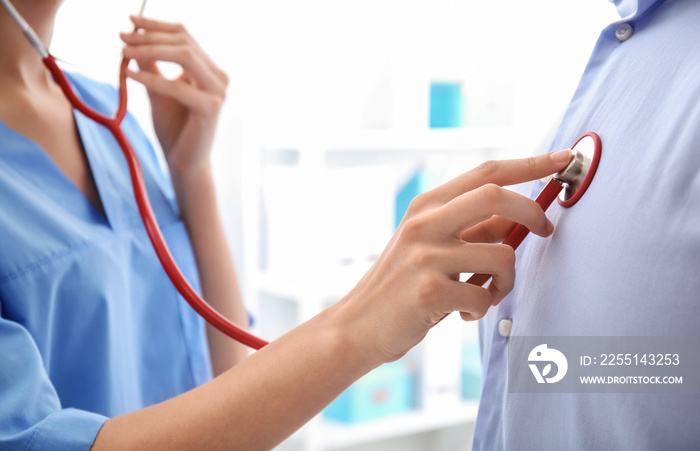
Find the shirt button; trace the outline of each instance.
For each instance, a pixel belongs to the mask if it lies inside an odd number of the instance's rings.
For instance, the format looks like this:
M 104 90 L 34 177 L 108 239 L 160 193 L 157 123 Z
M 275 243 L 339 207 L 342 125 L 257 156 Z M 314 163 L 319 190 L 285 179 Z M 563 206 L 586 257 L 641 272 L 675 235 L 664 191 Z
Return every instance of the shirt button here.
M 627 40 L 633 35 L 634 31 L 631 25 L 627 23 L 623 23 L 617 28 L 615 32 L 615 36 L 622 42 Z
M 512 327 L 512 321 L 507 319 L 504 319 L 499 322 L 498 326 L 498 330 L 499 334 L 503 337 L 509 337 L 511 333 Z

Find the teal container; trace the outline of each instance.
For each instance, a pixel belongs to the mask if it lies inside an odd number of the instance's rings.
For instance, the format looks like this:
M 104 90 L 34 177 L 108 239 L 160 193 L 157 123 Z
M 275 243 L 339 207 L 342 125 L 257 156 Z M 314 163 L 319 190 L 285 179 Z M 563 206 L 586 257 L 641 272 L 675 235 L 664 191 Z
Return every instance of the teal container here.
M 396 195 L 395 206 L 395 228 L 397 228 L 401 222 L 413 198 L 425 191 L 425 180 L 426 176 L 424 168 L 418 168 L 399 189 Z
M 479 343 L 464 344 L 462 351 L 462 396 L 464 400 L 478 400 L 481 394 L 482 380 L 482 369 Z
M 328 419 L 345 423 L 356 423 L 384 418 L 410 411 L 412 404 L 412 380 L 411 375 L 401 361 L 397 361 L 380 366 L 357 381 L 330 404 L 323 412 L 323 416 Z
M 464 120 L 463 116 L 464 102 L 461 83 L 457 82 L 431 82 L 430 87 L 430 114 L 429 123 L 431 128 L 451 128 L 463 126 Z

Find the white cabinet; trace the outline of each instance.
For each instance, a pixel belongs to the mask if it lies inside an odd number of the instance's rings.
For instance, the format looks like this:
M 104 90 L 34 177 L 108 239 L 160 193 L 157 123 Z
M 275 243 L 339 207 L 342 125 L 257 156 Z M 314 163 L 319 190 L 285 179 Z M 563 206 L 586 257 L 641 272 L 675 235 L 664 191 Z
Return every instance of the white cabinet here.
M 510 129 L 464 129 L 430 130 L 412 134 L 389 131 L 368 131 L 340 138 L 334 143 L 289 138 L 272 142 L 247 144 L 243 189 L 246 294 L 256 319 L 255 332 L 270 341 L 311 317 L 349 291 L 376 259 L 393 232 L 395 225 L 394 203 L 397 190 L 415 170 L 422 168 L 429 176 L 428 184 L 437 184 L 472 168 L 486 159 L 507 157 L 517 150 L 512 144 L 517 133 Z M 476 324 L 461 322 L 458 317 L 438 326 L 409 357 L 416 366 L 415 407 L 412 411 L 392 417 L 353 424 L 341 424 L 317 417 L 280 446 L 279 450 L 319 451 L 330 450 L 440 450 L 469 449 L 478 402 L 462 399 L 460 366 L 464 345 L 475 345 Z M 450 374 L 442 388 L 437 380 L 442 372 Z M 438 384 L 431 395 L 428 384 Z

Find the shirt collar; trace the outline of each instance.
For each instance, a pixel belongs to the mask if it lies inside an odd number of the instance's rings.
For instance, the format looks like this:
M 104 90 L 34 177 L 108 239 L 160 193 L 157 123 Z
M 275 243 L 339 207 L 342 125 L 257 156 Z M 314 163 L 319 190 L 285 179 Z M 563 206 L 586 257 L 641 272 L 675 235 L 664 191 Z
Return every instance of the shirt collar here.
M 659 2 L 661 0 L 611 0 L 615 5 L 620 16 L 624 20 L 628 20 L 640 16 L 650 8 L 655 3 Z

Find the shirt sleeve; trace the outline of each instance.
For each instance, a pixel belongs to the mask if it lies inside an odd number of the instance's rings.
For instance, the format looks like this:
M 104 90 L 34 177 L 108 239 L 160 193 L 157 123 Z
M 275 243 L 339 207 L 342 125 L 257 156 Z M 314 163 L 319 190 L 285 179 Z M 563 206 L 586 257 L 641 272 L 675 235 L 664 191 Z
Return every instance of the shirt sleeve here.
M 27 330 L 16 322 L 0 317 L 0 449 L 9 451 L 24 450 L 90 450 L 97 434 L 107 418 L 101 415 L 71 408 L 63 408 L 55 390 L 42 363 L 42 359 L 36 344 Z

